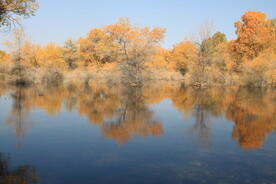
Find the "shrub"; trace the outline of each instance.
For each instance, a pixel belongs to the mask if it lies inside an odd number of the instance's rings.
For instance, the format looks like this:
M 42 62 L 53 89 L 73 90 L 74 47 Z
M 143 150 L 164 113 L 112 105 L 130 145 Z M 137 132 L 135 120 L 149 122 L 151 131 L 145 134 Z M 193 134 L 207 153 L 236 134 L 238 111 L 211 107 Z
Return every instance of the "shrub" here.
M 44 74 L 42 78 L 42 83 L 48 85 L 59 85 L 63 83 L 64 79 L 64 75 L 58 71 L 52 70 L 50 70 L 45 73 Z

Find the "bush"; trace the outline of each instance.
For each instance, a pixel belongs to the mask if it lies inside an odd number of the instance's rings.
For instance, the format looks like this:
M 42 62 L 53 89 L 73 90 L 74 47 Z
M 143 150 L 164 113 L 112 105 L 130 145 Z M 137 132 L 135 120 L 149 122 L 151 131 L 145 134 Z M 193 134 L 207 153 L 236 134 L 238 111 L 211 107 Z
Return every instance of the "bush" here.
M 48 85 L 59 85 L 63 83 L 64 79 L 64 75 L 61 73 L 57 71 L 49 70 L 51 71 L 47 71 L 46 74 L 45 72 L 42 78 L 42 83 Z
M 122 63 L 121 67 L 122 75 L 121 79 L 123 84 L 126 84 L 132 86 L 141 86 L 143 83 L 144 79 L 143 72 L 145 69 L 144 61 L 137 58 L 133 58 L 126 62 Z
M 275 73 L 272 71 L 275 71 L 276 63 L 276 56 L 268 50 L 268 51 L 262 53 L 257 57 L 254 59 L 250 61 L 245 62 L 242 67 L 242 85 L 253 86 L 261 86 L 269 84 L 273 84 L 276 77 L 275 78 Z
M 24 66 L 17 64 L 15 64 L 10 70 L 8 76 L 7 74 L 7 79 L 4 80 L 7 80 L 10 84 L 19 86 L 18 85 L 22 86 L 30 84 L 32 81 L 28 75 L 27 74 L 27 68 Z

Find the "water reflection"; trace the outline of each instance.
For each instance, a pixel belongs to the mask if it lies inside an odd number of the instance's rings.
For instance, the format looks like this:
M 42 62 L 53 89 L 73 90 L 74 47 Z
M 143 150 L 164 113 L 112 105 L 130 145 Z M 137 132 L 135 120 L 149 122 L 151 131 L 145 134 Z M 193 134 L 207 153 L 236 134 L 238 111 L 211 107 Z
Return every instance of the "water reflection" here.
M 166 99 L 170 99 L 174 107 L 181 113 L 184 119 L 191 118 L 194 123 L 186 132 L 197 139 L 200 145 L 204 147 L 210 147 L 211 143 L 210 138 L 212 131 L 211 124 L 212 118 L 220 116 L 225 116 L 230 122 L 234 122 L 234 127 L 232 131 L 232 138 L 237 141 L 240 146 L 245 149 L 253 149 L 260 148 L 265 140 L 267 135 L 275 131 L 276 125 L 276 91 L 272 89 L 223 88 L 194 89 L 179 85 L 171 84 L 146 85 L 142 88 L 128 88 L 96 83 L 84 84 L 77 82 L 72 82 L 63 86 L 48 87 L 38 86 L 34 86 L 27 88 L 20 88 L 12 89 L 11 96 L 13 103 L 9 118 L 6 122 L 7 125 L 15 127 L 16 136 L 23 136 L 27 130 L 31 125 L 29 118 L 29 113 L 31 109 L 37 108 L 42 109 L 49 115 L 55 115 L 60 113 L 63 108 L 68 111 L 76 111 L 81 115 L 86 116 L 89 122 L 100 127 L 102 131 L 102 135 L 107 138 L 114 139 L 120 144 L 128 142 L 131 137 L 141 136 L 146 137 L 150 135 L 155 136 L 162 136 L 167 131 L 163 129 L 162 122 L 159 122 L 154 113 L 148 106 L 152 104 L 157 104 Z M 7 92 L 9 88 L 4 86 L 0 92 L 3 94 Z
M 266 139 L 266 135 L 274 131 L 276 127 L 276 96 L 275 91 L 271 90 L 267 90 L 263 91 L 260 89 L 239 89 L 235 96 L 235 100 L 228 106 L 226 110 L 225 115 L 228 119 L 235 122 L 235 124 L 232 135 L 233 139 L 237 140 L 240 146 L 247 149 L 261 148 L 262 144 Z
M 75 89 L 78 89 L 72 94 L 76 98 L 77 104 L 77 109 L 81 116 L 82 115 L 86 115 L 90 123 L 95 125 L 99 125 L 103 124 L 104 120 L 107 118 L 111 118 L 115 116 L 116 112 L 116 111 L 119 107 L 120 103 L 120 94 L 119 90 L 111 86 L 93 83 L 90 85 L 81 86 L 80 84 L 73 84 L 75 85 Z
M 25 94 L 27 90 L 23 90 L 25 89 L 23 88 L 17 87 L 14 92 L 11 93 L 11 96 L 13 103 L 8 120 L 7 119 L 6 124 L 14 127 L 16 135 L 19 137 L 23 137 L 26 131 L 31 127 L 31 123 L 29 117 L 29 105 L 27 104 L 29 99 L 27 99 L 27 95 Z
M 10 155 L 7 155 L 0 152 L 0 184 L 34 184 L 38 182 L 39 181 L 39 177 L 34 166 L 30 165 L 26 165 L 18 167 L 14 169 L 11 169 L 11 160 Z
M 116 114 L 115 120 L 107 121 L 102 125 L 102 130 L 105 137 L 112 138 L 116 139 L 119 144 L 123 143 L 127 143 L 130 137 L 135 136 L 141 136 L 146 137 L 150 135 L 156 136 L 160 136 L 164 133 L 162 125 L 155 119 L 153 113 L 145 102 L 145 97 L 142 92 L 140 88 L 131 87 L 129 88 L 124 88 L 122 94 L 121 102 Z
M 218 113 L 213 100 L 212 99 L 208 90 L 203 89 L 199 89 L 187 88 L 183 86 L 176 93 L 173 98 L 173 101 L 176 107 L 187 115 L 191 115 L 194 120 L 194 123 L 190 129 L 188 129 L 187 133 L 196 137 L 197 141 L 201 146 L 201 147 L 209 149 L 211 145 L 211 143 L 209 139 L 211 133 L 211 129 L 209 125 L 210 123 L 210 117 L 212 116 L 216 116 Z

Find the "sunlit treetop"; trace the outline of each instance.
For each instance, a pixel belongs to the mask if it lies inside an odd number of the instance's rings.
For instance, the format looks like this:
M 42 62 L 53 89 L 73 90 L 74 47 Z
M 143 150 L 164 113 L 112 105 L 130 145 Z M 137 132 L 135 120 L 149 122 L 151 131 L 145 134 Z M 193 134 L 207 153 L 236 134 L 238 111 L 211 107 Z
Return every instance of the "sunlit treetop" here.
M 151 50 L 152 47 L 159 44 L 164 38 L 164 35 L 166 31 L 166 29 L 158 27 L 151 29 L 147 26 L 142 28 L 135 24 L 131 24 L 130 20 L 127 18 L 120 18 L 118 22 L 117 23 L 105 26 L 105 30 L 108 35 L 117 43 L 120 49 L 119 50 L 124 53 L 127 58 L 136 57 L 139 55 L 144 55 L 147 51 Z
M 271 25 L 271 21 L 266 19 L 266 14 L 259 11 L 248 11 L 241 17 L 242 21 L 235 22 L 236 31 L 237 39 L 230 42 L 229 46 L 232 59 L 238 62 L 242 62 L 247 60 L 251 60 L 255 58 L 262 52 L 265 50 L 273 48 L 275 44 L 275 33 Z

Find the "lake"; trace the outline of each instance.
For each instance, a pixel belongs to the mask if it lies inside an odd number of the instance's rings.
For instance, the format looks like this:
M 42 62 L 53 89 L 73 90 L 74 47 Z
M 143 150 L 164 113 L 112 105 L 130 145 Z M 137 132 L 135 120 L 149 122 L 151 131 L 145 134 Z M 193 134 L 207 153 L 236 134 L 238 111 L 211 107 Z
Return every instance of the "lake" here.
M 44 86 L 14 87 L 1 85 L 0 94 L 0 183 L 35 184 L 81 184 L 102 183 L 109 184 L 118 183 L 122 184 L 185 183 L 257 183 L 276 183 L 276 89 L 271 89 L 227 87 L 218 87 L 202 89 L 196 89 L 178 84 L 161 82 L 153 84 L 146 84 L 141 88 L 99 83 L 82 84 L 78 82 L 72 82 L 59 86 Z

